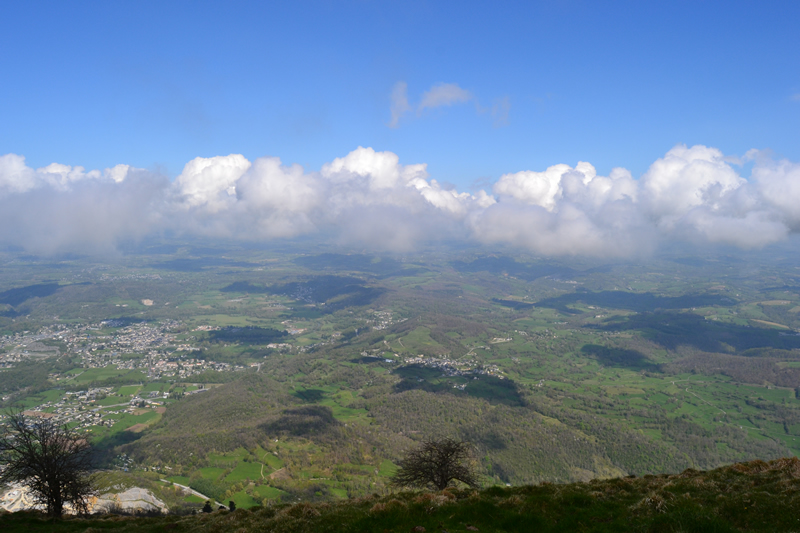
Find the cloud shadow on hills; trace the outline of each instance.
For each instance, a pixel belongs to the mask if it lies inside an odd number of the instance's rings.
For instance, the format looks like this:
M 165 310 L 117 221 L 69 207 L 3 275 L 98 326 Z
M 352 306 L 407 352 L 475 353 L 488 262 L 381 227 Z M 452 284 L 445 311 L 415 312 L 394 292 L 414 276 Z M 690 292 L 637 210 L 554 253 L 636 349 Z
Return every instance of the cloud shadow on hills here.
M 512 380 L 485 374 L 469 377 L 463 390 L 455 389 L 452 382 L 447 379 L 442 379 L 442 371 L 438 369 L 416 364 L 410 364 L 396 369 L 392 372 L 402 379 L 394 385 L 394 392 L 398 393 L 414 389 L 435 393 L 445 393 L 459 395 L 464 394 L 476 398 L 480 398 L 492 403 L 502 404 L 510 406 L 522 406 L 526 404 L 516 383 Z
M 15 307 L 34 297 L 43 298 L 53 294 L 63 287 L 57 283 L 45 283 L 43 284 L 36 284 L 7 290 L 0 293 L 0 303 L 9 305 Z
M 209 332 L 208 338 L 210 342 L 221 343 L 234 343 L 250 345 L 264 345 L 283 340 L 290 335 L 288 332 L 271 328 L 264 328 L 253 326 L 246 326 L 242 327 L 232 326 L 227 326 L 214 331 Z
M 322 400 L 325 395 L 325 391 L 318 389 L 307 389 L 303 390 L 297 390 L 291 393 L 292 395 L 306 402 L 314 403 Z
M 600 363 L 606 366 L 626 368 L 632 370 L 660 371 L 660 367 L 648 360 L 646 356 L 637 351 L 626 349 L 609 347 L 591 344 L 586 344 L 581 348 L 581 352 L 594 358 Z
M 800 348 L 800 336 L 780 331 L 776 329 L 734 325 L 706 319 L 701 316 L 690 313 L 671 312 L 637 314 L 620 320 L 612 320 L 594 327 L 604 331 L 622 331 L 635 330 L 642 331 L 646 338 L 668 349 L 673 350 L 682 345 L 690 346 L 706 352 L 716 352 L 729 353 L 733 351 L 742 355 L 759 355 L 760 350 L 770 349 L 789 350 Z
M 288 434 L 297 437 L 324 433 L 341 424 L 335 418 L 331 409 L 327 406 L 313 405 L 308 405 L 295 408 L 286 409 L 277 420 L 262 425 L 261 429 L 270 434 Z
M 554 309 L 565 314 L 576 315 L 582 311 L 571 309 L 567 305 L 581 303 L 606 308 L 631 310 L 639 313 L 663 310 L 684 309 L 694 307 L 721 306 L 731 306 L 737 302 L 724 296 L 712 294 L 686 295 L 672 297 L 655 295 L 651 293 L 637 293 L 622 291 L 607 291 L 593 292 L 585 290 L 580 290 L 576 292 L 541 300 L 535 303 L 534 306 Z
M 405 267 L 404 263 L 395 259 L 362 254 L 345 254 L 323 253 L 325 254 L 296 257 L 293 262 L 298 265 L 312 270 L 323 271 L 351 271 L 372 274 L 378 279 L 387 279 L 393 277 L 413 276 L 429 270 L 421 267 Z
M 221 292 L 232 292 L 256 294 L 266 294 L 283 295 L 308 304 L 325 304 L 325 308 L 319 308 L 320 313 L 329 314 L 338 310 L 350 307 L 370 305 L 387 291 L 383 288 L 365 286 L 363 280 L 354 277 L 342 276 L 325 275 L 312 277 L 311 279 L 267 286 L 252 285 L 250 282 L 242 281 L 235 282 L 221 289 Z
M 532 303 L 528 303 L 515 300 L 501 299 L 493 298 L 491 301 L 500 305 L 506 307 L 516 310 L 521 310 L 530 309 L 536 306 Z

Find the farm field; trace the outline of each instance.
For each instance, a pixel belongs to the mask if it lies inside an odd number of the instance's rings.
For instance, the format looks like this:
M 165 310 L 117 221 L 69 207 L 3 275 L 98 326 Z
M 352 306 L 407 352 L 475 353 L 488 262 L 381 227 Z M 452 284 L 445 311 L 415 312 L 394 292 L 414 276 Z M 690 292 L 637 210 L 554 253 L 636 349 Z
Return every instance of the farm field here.
M 799 455 L 800 449 L 800 312 L 800 287 L 790 259 L 750 256 L 746 276 L 724 257 L 689 265 L 669 256 L 641 264 L 462 253 L 392 257 L 306 252 L 262 254 L 226 247 L 225 255 L 242 266 L 225 266 L 179 251 L 170 256 L 132 255 L 123 280 L 95 274 L 85 258 L 58 267 L 74 276 L 48 296 L 22 301 L 25 319 L 0 319 L 4 342 L 0 356 L 14 362 L 0 373 L 4 407 L 51 413 L 87 433 L 101 451 L 106 465 L 124 475 L 152 474 L 189 486 L 206 496 L 247 508 L 273 501 L 325 501 L 385 491 L 398 460 L 422 439 L 450 435 L 473 443 L 483 485 L 563 482 L 714 467 L 739 461 Z M 30 263 L 35 282 L 16 280 L 14 268 L 0 267 L 0 289 L 33 285 L 52 276 L 52 266 Z M 57 347 L 60 355 L 34 361 L 23 357 L 22 346 L 42 341 Z M 181 501 L 197 503 L 195 495 Z

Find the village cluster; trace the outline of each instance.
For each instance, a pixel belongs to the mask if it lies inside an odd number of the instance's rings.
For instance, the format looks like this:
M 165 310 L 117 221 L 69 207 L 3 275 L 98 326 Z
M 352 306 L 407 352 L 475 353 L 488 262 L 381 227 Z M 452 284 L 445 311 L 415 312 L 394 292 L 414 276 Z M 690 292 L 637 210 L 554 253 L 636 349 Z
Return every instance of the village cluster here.
M 66 391 L 60 399 L 43 403 L 35 408 L 24 412 L 28 416 L 46 418 L 51 418 L 62 424 L 69 424 L 72 428 L 89 430 L 92 426 L 104 426 L 111 427 L 126 413 L 133 414 L 144 407 L 159 407 L 164 405 L 164 399 L 169 397 L 169 392 L 154 391 L 140 395 L 132 394 L 120 396 L 117 403 L 109 404 L 104 401 L 102 405 L 96 402 L 108 398 L 115 399 L 114 387 L 100 387 L 79 391 Z
M 83 369 L 102 368 L 115 364 L 117 369 L 142 370 L 149 379 L 169 378 L 182 379 L 208 371 L 245 371 L 245 366 L 194 358 L 191 354 L 200 350 L 188 342 L 179 340 L 173 330 L 181 326 L 178 321 L 166 320 L 158 324 L 137 323 L 126 325 L 118 320 L 109 320 L 95 324 L 68 326 L 62 324 L 44 327 L 35 333 L 26 332 L 0 337 L 0 368 L 9 368 L 26 359 L 51 356 L 60 354 L 59 346 L 65 347 L 68 354 L 80 356 Z M 53 374 L 49 376 L 55 381 L 67 381 L 76 377 L 74 373 L 69 375 Z M 119 328 L 111 334 L 103 334 L 103 328 Z
M 420 355 L 402 357 L 398 354 L 373 349 L 373 350 L 361 352 L 361 356 L 382 360 L 387 363 L 401 363 L 407 365 L 418 365 L 441 370 L 443 375 L 447 377 L 470 377 L 475 378 L 479 375 L 488 375 L 497 377 L 501 379 L 505 379 L 501 369 L 495 364 L 482 364 L 473 359 L 452 359 L 446 356 L 436 357 L 428 357 Z M 484 346 L 477 346 L 476 349 L 487 348 Z M 471 350 L 466 356 L 473 355 Z M 455 388 L 465 388 L 459 385 Z

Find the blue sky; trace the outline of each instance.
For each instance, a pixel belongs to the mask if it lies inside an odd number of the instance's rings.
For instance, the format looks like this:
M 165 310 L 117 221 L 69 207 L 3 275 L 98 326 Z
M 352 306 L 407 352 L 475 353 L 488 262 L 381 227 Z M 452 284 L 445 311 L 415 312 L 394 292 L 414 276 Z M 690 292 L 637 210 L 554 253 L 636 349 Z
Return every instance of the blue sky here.
M 163 1 L 5 2 L 0 9 L 0 241 L 39 253 L 113 253 L 123 243 L 161 235 L 187 235 L 261 242 L 313 235 L 334 246 L 404 252 L 447 241 L 476 243 L 488 250 L 512 248 L 549 256 L 638 257 L 677 243 L 757 249 L 794 240 L 800 225 L 800 2 L 676 1 L 380 2 L 376 1 L 188 2 Z
M 190 159 L 240 153 L 249 159 L 273 155 L 312 171 L 360 146 L 395 152 L 404 164 L 427 163 L 430 176 L 469 190 L 470 184 L 496 181 L 502 174 L 588 160 L 604 175 L 617 165 L 628 168 L 636 178 L 677 143 L 710 145 L 729 155 L 741 155 L 751 148 L 770 149 L 778 156 L 800 161 L 800 2 L 694 2 L 365 2 L 5 2 L 0 13 L 4 23 L 0 38 L 0 154 L 21 154 L 34 169 L 53 162 L 101 169 L 121 163 L 162 171 L 174 179 Z M 418 110 L 424 93 L 439 84 L 455 84 L 469 100 Z M 406 84 L 409 111 L 391 128 L 391 93 L 400 81 Z

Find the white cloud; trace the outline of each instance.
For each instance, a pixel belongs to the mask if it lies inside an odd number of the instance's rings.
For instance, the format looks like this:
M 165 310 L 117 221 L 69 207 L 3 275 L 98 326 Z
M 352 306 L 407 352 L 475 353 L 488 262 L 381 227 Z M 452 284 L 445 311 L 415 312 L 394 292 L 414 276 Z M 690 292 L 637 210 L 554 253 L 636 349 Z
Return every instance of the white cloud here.
M 46 171 L 32 171 L 39 183 L 23 191 L 0 197 L 0 240 L 19 245 L 30 251 L 47 254 L 59 252 L 104 253 L 113 252 L 121 242 L 140 238 L 163 229 L 164 203 L 168 182 L 164 177 L 137 169 L 125 169 L 125 179 L 119 179 L 119 167 L 104 172 L 74 173 L 74 168 L 49 166 Z M 54 172 L 63 178 L 78 177 L 70 181 L 48 181 Z
M 738 175 L 719 150 L 699 145 L 688 148 L 684 145 L 678 145 L 672 149 L 663 157 L 654 162 L 642 178 L 643 191 L 653 213 L 668 221 L 678 217 L 694 207 L 712 204 L 726 194 L 742 186 L 747 181 Z
M 551 212 L 555 207 L 558 199 L 561 194 L 560 182 L 563 175 L 572 170 L 568 165 L 561 164 L 550 167 L 543 172 L 525 171 L 503 175 L 494 186 L 494 192 L 502 196 L 508 196 L 529 204 L 538 205 Z
M 800 163 L 795 163 L 785 160 L 774 161 L 769 158 L 757 158 L 757 162 L 753 169 L 754 180 L 758 187 L 761 195 L 767 204 L 775 209 L 780 219 L 784 221 L 793 231 L 800 231 Z
M 411 108 L 408 101 L 407 92 L 407 83 L 402 81 L 395 83 L 390 96 L 391 106 L 390 105 L 391 119 L 388 125 L 389 127 L 394 128 L 398 127 L 400 118 L 409 111 Z
M 343 158 L 337 158 L 333 161 L 324 165 L 321 170 L 322 175 L 330 181 L 339 183 L 362 179 L 368 184 L 369 189 L 374 190 L 392 188 L 399 184 L 404 185 L 415 179 L 423 179 L 427 178 L 426 164 L 421 164 L 404 166 L 399 164 L 399 158 L 396 154 L 389 152 L 376 152 L 371 148 L 359 147 Z
M 55 163 L 38 169 L 28 168 L 22 155 L 0 155 L 0 241 L 17 244 L 37 252 L 113 250 L 119 243 L 154 233 L 173 232 L 248 240 L 264 240 L 307 235 L 379 249 L 409 250 L 420 244 L 453 239 L 515 246 L 546 255 L 581 254 L 600 256 L 628 256 L 649 253 L 665 241 L 720 243 L 751 249 L 780 241 L 800 231 L 800 163 L 772 159 L 767 151 L 751 151 L 737 160 L 711 147 L 678 145 L 654 162 L 638 181 L 624 168 L 616 168 L 603 177 L 587 162 L 554 165 L 541 171 L 527 170 L 501 175 L 489 193 L 483 190 L 471 194 L 443 186 L 429 175 L 426 164 L 402 164 L 397 154 L 361 147 L 322 166 L 319 171 L 308 171 L 297 165 L 285 165 L 275 156 L 250 161 L 238 154 L 191 160 L 173 182 L 153 173 L 123 165 L 97 172 Z M 750 177 L 742 177 L 735 166 L 738 160 L 754 162 Z
M 704 242 L 728 244 L 744 248 L 757 248 L 783 240 L 789 235 L 789 229 L 768 211 L 750 211 L 738 216 L 716 213 L 709 209 L 701 208 L 690 211 L 677 223 L 674 229 L 678 235 L 695 242 Z
M 322 191 L 317 177 L 305 174 L 300 165 L 283 166 L 279 158 L 267 157 L 255 160 L 252 167 L 236 184 L 237 208 L 233 213 L 240 223 L 238 235 L 249 232 L 252 227 L 249 238 L 286 238 L 314 232 L 317 228 L 312 219 L 319 207 L 322 200 Z
M 50 187 L 55 189 L 66 190 L 70 185 L 83 180 L 97 180 L 112 181 L 118 183 L 122 182 L 130 170 L 137 170 L 127 165 L 118 165 L 112 168 L 108 168 L 103 171 L 94 170 L 87 173 L 82 166 L 72 167 L 64 164 L 54 163 L 35 170 L 26 166 L 24 157 L 14 154 L 7 154 L 0 157 L 0 195 L 11 193 L 21 193 L 43 187 Z
M 508 96 L 495 99 L 490 109 L 482 108 L 474 94 L 454 83 L 439 83 L 435 84 L 421 95 L 419 103 L 414 105 L 409 102 L 407 82 L 399 81 L 394 85 L 390 94 L 390 120 L 386 125 L 391 128 L 397 128 L 402 118 L 415 108 L 418 118 L 427 110 L 467 103 L 474 102 L 476 111 L 479 116 L 489 111 L 494 127 L 500 127 L 507 125 L 511 104 Z
M 476 195 L 443 189 L 436 180 L 429 179 L 425 164 L 401 165 L 397 155 L 390 152 L 377 152 L 370 148 L 360 147 L 343 158 L 338 158 L 322 167 L 320 174 L 325 181 L 326 199 L 319 227 L 337 228 L 340 241 L 355 242 L 383 249 L 408 251 L 418 243 L 453 238 L 464 238 L 465 231 L 462 221 L 475 206 L 484 206 L 494 201 L 482 192 Z
M 511 106 L 510 98 L 506 96 L 494 101 L 491 110 L 491 114 L 494 127 L 502 127 L 508 125 L 508 117 Z
M 195 208 L 202 207 L 210 213 L 215 213 L 223 209 L 235 199 L 235 182 L 250 168 L 251 164 L 244 156 L 238 154 L 232 154 L 228 156 L 218 156 L 210 158 L 196 158 L 186 164 L 182 173 L 175 179 L 175 186 L 180 197 L 180 204 L 186 208 Z
M 25 165 L 25 157 L 15 154 L 7 154 L 0 157 L 0 195 L 12 193 L 21 193 L 36 187 L 38 180 L 35 171 Z
M 473 95 L 468 91 L 463 89 L 456 84 L 450 83 L 439 83 L 434 86 L 423 94 L 418 108 L 418 112 L 434 108 L 468 102 L 473 99 Z
M 590 163 L 580 162 L 575 168 L 562 164 L 552 166 L 542 172 L 524 171 L 502 176 L 492 189 L 499 197 L 499 202 L 471 219 L 473 234 L 483 243 L 507 243 L 547 255 L 580 254 L 600 256 L 628 256 L 652 249 L 654 231 L 644 218 L 636 203 L 636 183 L 625 169 L 614 169 L 609 177 L 597 176 L 596 170 Z
M 512 201 L 506 203 L 501 201 L 491 206 L 473 220 L 473 234 L 478 241 L 488 244 L 503 243 L 545 255 L 585 255 L 605 257 L 613 257 L 643 255 L 652 251 L 657 242 L 650 226 L 642 223 L 640 212 L 629 205 L 608 205 L 598 213 L 591 213 L 574 204 L 566 203 L 553 212 L 537 205 L 528 205 Z

